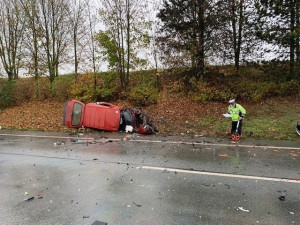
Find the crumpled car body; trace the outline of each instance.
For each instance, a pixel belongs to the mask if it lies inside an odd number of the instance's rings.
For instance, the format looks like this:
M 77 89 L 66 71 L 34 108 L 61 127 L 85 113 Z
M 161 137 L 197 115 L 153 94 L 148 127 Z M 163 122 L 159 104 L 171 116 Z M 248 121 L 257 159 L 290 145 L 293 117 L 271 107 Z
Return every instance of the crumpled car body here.
M 132 127 L 131 131 L 142 134 L 151 134 L 158 131 L 156 127 L 153 122 L 149 119 L 149 115 L 141 112 L 141 110 L 136 108 L 128 109 L 122 109 L 119 107 L 110 103 L 105 102 L 101 102 L 91 103 L 85 104 L 79 101 L 73 100 L 66 102 L 64 107 L 63 124 L 70 128 L 79 128 L 84 127 L 101 130 L 113 132 L 118 131 L 126 131 L 128 127 Z

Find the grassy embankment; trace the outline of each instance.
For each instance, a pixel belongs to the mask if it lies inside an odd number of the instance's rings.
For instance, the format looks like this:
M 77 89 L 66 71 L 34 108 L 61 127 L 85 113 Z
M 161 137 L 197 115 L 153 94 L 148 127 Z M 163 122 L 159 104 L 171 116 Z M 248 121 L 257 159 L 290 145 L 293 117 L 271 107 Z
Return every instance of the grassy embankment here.
M 143 71 L 132 73 L 131 92 L 127 93 L 120 92 L 118 77 L 111 73 L 102 73 L 98 75 L 98 88 L 96 94 L 92 91 L 92 75 L 81 75 L 75 84 L 73 75 L 62 76 L 57 79 L 54 86 L 54 93 L 49 93 L 46 79 L 40 82 L 40 100 L 36 100 L 33 79 L 21 79 L 7 88 L 5 79 L 0 82 L 0 95 L 1 101 L 6 103 L 6 107 L 0 113 L 0 125 L 5 129 L 38 130 L 63 131 L 68 132 L 75 131 L 64 128 L 61 123 L 62 119 L 63 102 L 67 99 L 77 99 L 87 102 L 97 100 L 110 101 L 122 107 L 142 106 L 144 111 L 148 111 L 155 122 L 159 121 L 158 126 L 162 135 L 186 135 L 203 134 L 207 136 L 215 136 L 222 137 L 229 136 L 230 126 L 230 119 L 223 118 L 221 114 L 226 112 L 228 107 L 227 100 L 232 97 L 236 97 L 239 103 L 247 109 L 247 116 L 244 122 L 244 137 L 293 140 L 300 140 L 295 131 L 296 121 L 300 119 L 299 85 L 298 81 L 285 81 L 284 69 L 268 74 L 269 69 L 265 67 L 243 67 L 239 76 L 230 74 L 231 68 L 226 67 L 210 69 L 208 78 L 197 81 L 184 79 L 183 73 L 164 71 L 157 74 L 152 71 Z

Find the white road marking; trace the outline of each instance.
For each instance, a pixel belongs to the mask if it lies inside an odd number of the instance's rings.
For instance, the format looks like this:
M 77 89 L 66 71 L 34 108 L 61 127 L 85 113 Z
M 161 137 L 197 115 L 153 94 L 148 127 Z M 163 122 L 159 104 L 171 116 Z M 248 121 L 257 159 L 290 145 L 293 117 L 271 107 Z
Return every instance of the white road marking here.
M 60 139 L 68 139 L 85 140 L 95 140 L 95 138 L 81 137 L 71 136 L 67 137 L 59 136 L 39 135 L 24 135 L 8 134 L 0 134 L 0 136 L 18 137 L 22 137 L 37 138 L 43 138 Z M 121 139 L 109 139 L 107 140 L 116 141 L 121 141 Z
M 130 142 L 135 142 L 154 143 L 160 143 L 173 144 L 177 144 L 196 145 L 209 146 L 228 147 L 234 147 L 249 148 L 253 148 L 270 149 L 295 150 L 300 150 L 300 148 L 299 147 L 295 147 L 277 146 L 267 146 L 249 145 L 230 144 L 211 143 L 199 142 L 193 142 L 175 141 L 161 141 L 143 140 L 130 140 Z
M 94 140 L 94 138 L 83 138 L 72 136 L 68 137 L 58 136 L 38 135 L 24 135 L 8 134 L 0 134 L 0 136 L 18 137 L 23 137 L 38 138 L 50 138 L 65 139 L 72 139 L 87 140 L 92 140 L 90 139 Z
M 251 148 L 267 149 L 296 150 L 300 150 L 300 147 L 277 146 L 267 146 L 249 145 L 229 144 L 215 143 L 195 142 L 175 141 L 171 141 L 151 140 L 145 140 L 138 139 L 140 140 L 129 139 L 128 142 L 147 143 L 154 143 L 175 144 L 196 145 L 207 146 L 226 147 L 230 147 Z M 88 140 L 95 140 L 95 138 L 80 137 L 76 137 L 70 136 L 71 137 L 55 136 L 51 136 L 43 135 L 45 136 L 37 135 L 26 135 L 6 134 L 0 134 L 0 136 L 20 137 L 41 138 L 48 138 L 67 139 Z M 108 140 L 119 142 L 123 140 L 121 139 L 112 139 L 108 138 L 107 140 Z
M 296 180 L 284 178 L 278 178 L 264 177 L 245 175 L 230 174 L 222 173 L 208 172 L 196 171 L 180 169 L 169 168 L 159 167 L 146 166 L 138 167 L 138 168 L 145 169 L 163 171 L 173 172 L 182 173 L 194 174 L 201 175 L 212 176 L 225 177 L 232 178 L 247 179 L 254 180 L 271 181 L 276 182 L 295 183 L 300 184 L 300 180 Z

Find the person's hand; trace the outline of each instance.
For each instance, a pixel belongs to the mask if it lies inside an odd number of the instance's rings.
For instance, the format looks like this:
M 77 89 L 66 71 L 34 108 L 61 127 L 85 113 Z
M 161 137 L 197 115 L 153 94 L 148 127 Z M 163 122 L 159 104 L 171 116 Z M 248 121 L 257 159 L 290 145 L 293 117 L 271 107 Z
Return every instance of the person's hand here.
M 244 117 L 239 117 L 239 120 L 242 120 L 243 118 Z

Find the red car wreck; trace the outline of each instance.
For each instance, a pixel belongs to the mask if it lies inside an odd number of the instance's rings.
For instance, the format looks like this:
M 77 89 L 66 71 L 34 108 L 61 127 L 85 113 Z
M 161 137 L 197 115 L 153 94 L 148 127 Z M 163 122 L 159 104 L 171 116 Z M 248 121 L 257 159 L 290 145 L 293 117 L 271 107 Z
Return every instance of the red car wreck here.
M 142 134 L 152 134 L 158 131 L 154 123 L 149 119 L 149 115 L 141 112 L 140 108 L 121 109 L 117 106 L 106 102 L 101 102 L 91 103 L 85 104 L 79 101 L 73 100 L 66 102 L 64 107 L 63 124 L 70 128 L 79 128 L 84 127 L 114 132 L 117 131 L 130 131 Z

